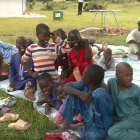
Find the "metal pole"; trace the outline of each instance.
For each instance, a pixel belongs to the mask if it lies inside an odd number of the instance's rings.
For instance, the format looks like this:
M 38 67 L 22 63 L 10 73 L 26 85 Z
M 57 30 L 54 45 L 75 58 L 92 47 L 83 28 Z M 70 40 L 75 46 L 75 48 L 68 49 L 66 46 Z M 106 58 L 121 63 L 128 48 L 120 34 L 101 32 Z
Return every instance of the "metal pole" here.
M 106 16 L 106 11 L 104 11 L 104 28 L 105 28 Z
M 103 28 L 103 12 L 101 12 L 101 28 Z
M 117 24 L 118 29 L 120 30 L 119 23 L 118 25 L 117 19 L 113 10 L 114 17 Z
M 95 14 L 95 15 L 90 25 L 90 27 L 91 27 L 93 23 L 98 12 L 97 10 Z
M 109 11 L 107 11 L 107 28 L 106 32 L 108 35 L 108 30 L 109 18 Z

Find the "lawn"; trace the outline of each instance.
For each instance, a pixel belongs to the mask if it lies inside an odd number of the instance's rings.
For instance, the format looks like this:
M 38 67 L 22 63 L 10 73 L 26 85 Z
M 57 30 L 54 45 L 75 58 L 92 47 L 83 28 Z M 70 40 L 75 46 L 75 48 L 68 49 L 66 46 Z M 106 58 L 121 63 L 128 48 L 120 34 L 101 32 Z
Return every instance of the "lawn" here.
M 0 40 L 5 42 L 9 42 L 10 43 L 15 44 L 15 41 L 18 36 L 32 37 L 37 41 L 35 34 L 35 28 L 38 23 L 45 23 L 50 27 L 51 31 L 55 30 L 58 28 L 63 28 L 68 32 L 72 29 L 77 29 L 82 28 L 89 27 L 90 24 L 95 13 L 91 12 L 83 12 L 82 16 L 77 16 L 77 2 L 65 2 L 67 3 L 62 2 L 58 4 L 54 2 L 51 2 L 50 5 L 53 5 L 54 10 L 62 10 L 64 14 L 64 20 L 62 21 L 54 21 L 53 18 L 53 12 L 54 11 L 50 10 L 51 11 L 45 10 L 45 6 L 40 3 L 35 3 L 34 8 L 30 9 L 31 6 L 28 3 L 27 11 L 24 12 L 30 14 L 31 12 L 38 13 L 42 14 L 47 16 L 47 18 L 1 18 L 0 21 Z M 20 115 L 20 119 L 22 119 L 28 121 L 32 124 L 30 128 L 28 130 L 24 131 L 20 131 L 8 129 L 7 126 L 10 122 L 2 123 L 0 123 L 0 140 L 42 140 L 46 132 L 50 132 L 56 129 L 58 126 L 51 121 L 50 121 L 44 116 L 40 114 L 35 110 L 33 109 L 32 104 L 31 102 L 20 99 L 17 98 L 17 102 L 15 106 L 11 108 L 13 112 L 13 113 L 17 113 Z M 116 14 L 119 24 L 120 27 L 127 30 L 131 30 L 137 28 L 137 20 L 139 16 L 140 10 L 140 3 L 138 2 L 134 2 L 136 3 L 131 3 L 126 5 L 124 8 L 122 4 L 108 4 L 107 10 L 108 9 L 119 9 L 122 11 Z M 107 42 L 109 43 L 107 44 L 125 45 L 127 46 L 126 42 L 125 44 L 126 35 L 121 35 L 123 36 L 95 36 L 96 39 L 98 43 Z M 110 14 L 109 21 L 109 26 L 111 27 L 115 27 L 116 25 L 114 18 L 112 14 Z M 100 27 L 100 20 L 101 16 L 98 16 L 95 21 L 94 24 L 95 27 Z M 1 91 L 0 92 L 0 96 L 8 96 L 7 94 Z M 88 35 L 82 34 L 83 36 L 87 36 Z

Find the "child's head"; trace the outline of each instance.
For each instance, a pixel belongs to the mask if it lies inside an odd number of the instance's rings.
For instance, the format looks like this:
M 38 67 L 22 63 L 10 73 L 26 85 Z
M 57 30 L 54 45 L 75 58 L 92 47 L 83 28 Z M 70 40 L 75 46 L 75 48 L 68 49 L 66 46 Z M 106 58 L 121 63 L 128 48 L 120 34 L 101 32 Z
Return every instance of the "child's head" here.
M 0 52 L 0 66 L 2 64 L 3 60 L 3 56 L 1 50 Z
M 36 35 L 38 39 L 39 43 L 40 46 L 41 44 L 41 47 L 46 46 L 50 43 L 47 42 L 50 40 L 50 34 L 51 36 L 50 28 L 45 24 L 41 23 L 37 25 L 36 28 Z
M 122 87 L 126 87 L 126 88 L 130 86 L 133 79 L 133 69 L 132 68 L 128 63 L 124 62 L 121 62 L 117 64 L 116 69 L 116 77 L 118 78 L 118 82 Z
M 93 65 L 90 65 L 87 67 L 86 68 L 84 71 L 82 78 L 82 80 L 85 86 L 90 87 L 88 86 L 93 86 L 98 87 L 99 85 L 99 88 L 104 78 L 104 72 L 103 68 L 95 64 L 91 64 Z
M 82 39 L 80 35 L 79 31 L 75 30 L 71 30 L 68 34 L 68 39 L 69 45 L 71 48 L 74 47 L 76 49 L 80 48 L 82 44 Z
M 27 39 L 25 37 L 21 36 L 17 38 L 16 41 L 16 47 L 18 48 L 19 52 L 19 53 L 21 56 L 24 55 L 25 51 L 27 47 Z
M 30 45 L 35 43 L 33 38 L 27 38 L 27 47 L 30 46 Z
M 110 48 L 106 48 L 104 51 L 104 55 L 105 59 L 113 57 L 112 56 L 112 50 Z
M 57 31 L 57 35 L 63 40 L 67 39 L 67 33 L 63 30 L 65 29 L 59 28 Z
M 55 87 L 55 93 L 57 97 L 57 99 L 62 100 L 66 98 L 66 95 L 63 90 L 63 84 L 62 83 L 58 83 Z
M 41 90 L 41 92 L 47 95 L 50 95 L 53 87 L 53 80 L 50 74 L 48 73 L 44 73 L 40 75 L 38 79 L 39 86 Z

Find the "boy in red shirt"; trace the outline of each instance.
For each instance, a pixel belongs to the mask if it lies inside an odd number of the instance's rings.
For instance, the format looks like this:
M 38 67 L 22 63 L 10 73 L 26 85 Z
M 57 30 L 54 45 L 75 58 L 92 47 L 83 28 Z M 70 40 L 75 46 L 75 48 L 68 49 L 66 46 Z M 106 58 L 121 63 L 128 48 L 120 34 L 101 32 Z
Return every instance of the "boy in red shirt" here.
M 67 75 L 71 74 L 63 83 L 65 84 L 72 81 L 76 81 L 75 77 L 74 77 L 73 73 L 72 73 L 75 68 L 78 68 L 81 76 L 82 76 L 85 69 L 88 65 L 92 64 L 92 52 L 88 42 L 88 39 L 84 38 L 81 38 L 80 33 L 76 30 L 71 30 L 68 35 L 68 42 L 70 47 L 72 48 L 71 51 L 70 51 L 68 56 L 69 60 L 69 68 L 65 71 L 63 72 L 61 76 L 63 80 Z

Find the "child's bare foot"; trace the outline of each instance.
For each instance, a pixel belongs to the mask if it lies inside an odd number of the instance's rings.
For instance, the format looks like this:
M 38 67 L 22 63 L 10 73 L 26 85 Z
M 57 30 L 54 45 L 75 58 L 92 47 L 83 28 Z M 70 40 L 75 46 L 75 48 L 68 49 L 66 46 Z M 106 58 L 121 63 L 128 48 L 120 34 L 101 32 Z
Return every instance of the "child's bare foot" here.
M 62 127 L 53 132 L 56 134 L 57 134 L 67 131 L 68 127 L 69 129 L 69 125 L 64 119 Z
M 70 123 L 69 128 L 76 131 L 80 126 L 83 126 L 83 123 L 79 123 L 75 124 L 71 124 Z
M 31 93 L 26 87 L 24 90 L 24 96 L 29 99 L 33 101 L 35 101 L 36 98 L 34 97 L 33 93 Z

